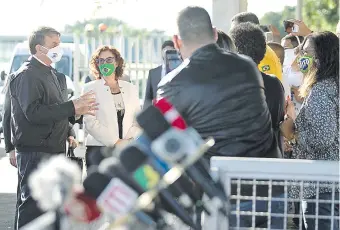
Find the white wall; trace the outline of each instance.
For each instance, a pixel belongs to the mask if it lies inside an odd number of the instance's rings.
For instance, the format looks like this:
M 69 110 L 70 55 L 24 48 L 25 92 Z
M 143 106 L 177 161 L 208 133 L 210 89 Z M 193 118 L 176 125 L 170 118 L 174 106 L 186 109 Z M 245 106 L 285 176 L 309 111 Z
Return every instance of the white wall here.
M 213 25 L 227 33 L 229 32 L 232 17 L 236 14 L 238 13 L 247 11 L 247 0 L 212 0 L 212 17 Z

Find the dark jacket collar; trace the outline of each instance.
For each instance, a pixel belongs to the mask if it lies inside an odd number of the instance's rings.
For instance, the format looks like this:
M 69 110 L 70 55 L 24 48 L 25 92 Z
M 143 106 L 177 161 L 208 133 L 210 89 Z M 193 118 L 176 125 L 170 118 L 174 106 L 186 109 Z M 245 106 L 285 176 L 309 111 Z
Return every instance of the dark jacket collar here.
M 211 58 L 211 56 L 217 53 L 221 52 L 221 50 L 217 44 L 216 43 L 212 43 L 201 47 L 195 51 L 193 53 L 190 58 L 190 60 L 201 59 L 201 60 L 204 59 Z
M 30 64 L 30 65 L 34 66 L 42 71 L 46 72 L 50 72 L 50 71 L 55 69 L 51 68 L 53 67 L 47 66 L 43 64 L 33 56 L 30 56 L 28 60 L 28 61 Z

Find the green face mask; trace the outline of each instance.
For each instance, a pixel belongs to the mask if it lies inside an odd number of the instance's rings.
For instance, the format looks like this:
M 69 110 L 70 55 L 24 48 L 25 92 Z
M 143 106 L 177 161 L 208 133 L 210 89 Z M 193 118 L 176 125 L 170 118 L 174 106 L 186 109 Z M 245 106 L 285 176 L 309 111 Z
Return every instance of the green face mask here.
M 301 72 L 303 73 L 307 73 L 311 68 L 313 64 L 313 57 L 309 56 L 303 56 L 298 59 L 298 64 Z
M 113 74 L 115 70 L 115 68 L 114 64 L 110 63 L 107 63 L 99 65 L 99 69 L 101 74 L 105 77 L 107 77 Z

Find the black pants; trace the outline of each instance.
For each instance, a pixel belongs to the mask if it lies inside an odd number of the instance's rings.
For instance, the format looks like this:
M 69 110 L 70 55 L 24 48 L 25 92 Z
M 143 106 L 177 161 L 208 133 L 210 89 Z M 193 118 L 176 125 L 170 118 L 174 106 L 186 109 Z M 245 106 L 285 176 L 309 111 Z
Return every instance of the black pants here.
M 17 188 L 17 192 L 16 196 L 17 194 L 16 209 L 15 213 L 14 226 L 14 230 L 18 230 L 17 225 L 18 209 L 18 208 L 21 203 L 20 185 L 19 180 L 20 182 L 20 178 L 19 173 L 18 171 L 18 181 Z
M 299 214 L 301 208 L 302 218 L 303 218 L 302 222 L 302 226 L 301 226 L 303 230 L 310 230 L 308 229 L 315 230 L 317 225 L 319 230 L 324 230 L 322 229 L 329 230 L 340 230 L 340 225 L 339 221 L 334 218 L 333 221 L 333 229 L 331 226 L 331 219 L 325 219 L 321 217 L 331 217 L 332 211 L 334 212 L 334 217 L 338 217 L 340 214 L 340 208 L 338 203 L 340 194 L 336 192 L 334 197 L 335 199 L 334 210 L 332 210 L 332 204 L 330 203 L 319 202 L 318 207 L 318 214 L 319 218 L 317 223 L 314 218 L 306 217 L 306 215 L 316 215 L 316 203 L 308 201 L 308 199 L 298 203 L 297 201 L 295 204 L 295 214 Z M 332 193 L 319 193 L 319 200 L 323 200 L 332 201 Z M 293 220 L 297 227 L 299 225 L 299 218 L 294 218 Z M 316 199 L 317 196 L 309 198 L 310 199 Z
M 85 157 L 85 161 L 87 169 L 92 166 L 98 166 L 101 160 L 101 155 L 100 151 L 103 146 L 87 146 L 86 149 Z
M 40 162 L 44 159 L 51 157 L 52 155 L 47 153 L 37 152 L 18 152 L 17 155 L 18 179 L 18 192 L 21 193 L 16 195 L 22 199 L 18 203 L 16 212 L 17 214 L 17 229 L 19 229 L 33 220 L 43 214 L 43 211 L 38 207 L 36 202 L 31 196 L 31 192 L 28 186 L 28 179 L 31 174 L 37 167 Z

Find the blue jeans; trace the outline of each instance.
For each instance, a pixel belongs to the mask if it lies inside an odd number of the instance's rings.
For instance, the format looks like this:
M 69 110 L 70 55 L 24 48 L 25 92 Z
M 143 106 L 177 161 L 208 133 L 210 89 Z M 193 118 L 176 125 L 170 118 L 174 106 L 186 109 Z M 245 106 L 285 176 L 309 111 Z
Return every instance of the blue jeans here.
M 18 180 L 18 192 L 20 192 L 20 197 L 21 201 L 18 204 L 16 212 L 17 214 L 17 229 L 19 229 L 36 218 L 43 214 L 43 212 L 37 205 L 36 201 L 31 197 L 30 190 L 28 186 L 28 179 L 31 174 L 37 167 L 40 162 L 44 159 L 52 156 L 51 154 L 38 152 L 18 152 L 17 155 Z M 16 195 L 19 196 L 19 194 Z
M 334 219 L 333 220 L 333 227 L 332 229 L 331 223 L 331 219 L 322 219 L 321 216 L 324 216 L 331 217 L 332 213 L 332 204 L 329 203 L 319 202 L 318 207 L 319 211 L 318 212 L 318 216 L 319 216 L 317 225 L 319 230 L 339 230 L 339 221 Z M 306 215 L 316 215 L 316 204 L 315 202 L 311 202 L 307 200 L 303 200 L 300 204 L 303 217 L 303 221 L 302 222 L 304 226 L 303 226 L 305 230 L 312 230 L 316 229 L 316 223 L 315 218 L 310 217 L 306 217 Z M 318 199 L 321 200 L 327 200 L 331 201 L 332 199 L 332 193 L 320 193 Z M 339 217 L 339 204 L 334 204 L 334 215 L 335 217 Z M 334 200 L 339 202 L 339 196 L 340 194 L 336 191 Z M 316 197 L 312 197 L 309 199 L 316 199 Z
M 258 216 L 257 217 L 255 213 L 255 226 L 252 226 L 252 215 L 239 215 L 240 224 L 238 227 L 243 228 L 259 227 L 263 228 L 267 228 L 267 222 L 268 216 Z M 284 214 L 284 201 L 271 201 L 271 214 Z M 284 217 L 271 217 L 271 224 L 270 229 L 284 229 Z M 268 212 L 268 201 L 263 201 L 257 200 L 255 206 L 255 212 Z M 240 202 L 240 211 L 252 211 L 252 207 L 253 201 Z M 235 214 L 232 214 L 229 219 L 229 226 L 232 228 L 236 228 L 237 226 L 237 218 Z M 236 211 L 236 203 L 231 206 L 231 211 Z M 278 198 L 284 198 L 284 194 L 275 197 Z

